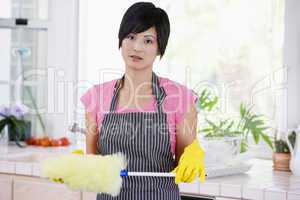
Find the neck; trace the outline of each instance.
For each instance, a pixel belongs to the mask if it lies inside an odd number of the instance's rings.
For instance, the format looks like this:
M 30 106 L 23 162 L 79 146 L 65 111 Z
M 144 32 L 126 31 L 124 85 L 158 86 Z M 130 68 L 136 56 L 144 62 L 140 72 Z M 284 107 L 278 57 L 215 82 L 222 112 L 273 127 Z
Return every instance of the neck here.
M 127 68 L 125 72 L 125 78 L 123 83 L 123 87 L 125 91 L 128 91 L 133 92 L 136 94 L 147 94 L 151 93 L 152 89 L 152 68 L 151 68 L 144 70 L 138 70 L 134 71 Z

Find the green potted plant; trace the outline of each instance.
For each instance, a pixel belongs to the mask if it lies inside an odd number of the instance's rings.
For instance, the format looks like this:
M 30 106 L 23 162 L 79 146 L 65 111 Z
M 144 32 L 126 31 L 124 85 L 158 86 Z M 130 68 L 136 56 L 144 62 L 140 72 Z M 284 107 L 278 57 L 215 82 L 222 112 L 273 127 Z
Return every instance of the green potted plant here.
M 274 145 L 273 160 L 273 168 L 274 170 L 283 171 L 290 171 L 289 165 L 291 157 L 289 148 L 288 147 L 288 143 L 287 145 L 286 139 L 281 139 L 277 131 L 277 133 L 275 135 Z M 295 144 L 296 134 L 293 130 L 291 134 L 289 134 L 288 138 L 293 148 Z
M 204 134 L 204 138 L 217 138 L 226 139 L 230 138 L 232 142 L 232 138 L 236 138 L 241 141 L 234 143 L 239 145 L 240 151 L 242 153 L 248 150 L 248 140 L 251 135 L 256 145 L 262 138 L 273 150 L 273 144 L 271 139 L 265 132 L 268 128 L 266 124 L 262 115 L 258 115 L 252 111 L 252 107 L 241 102 L 239 112 L 239 118 L 228 118 L 215 120 L 211 120 L 205 117 L 205 121 L 206 123 L 204 128 L 199 130 Z M 199 96 L 198 106 L 199 110 L 211 112 L 215 108 L 218 102 L 218 97 L 214 96 L 206 89 L 201 92 Z
M 24 115 L 28 112 L 28 108 L 25 105 L 21 104 L 16 104 L 16 105 L 9 107 L 2 106 L 0 109 L 0 134 L 4 135 L 4 129 L 7 125 L 8 131 L 9 142 L 10 141 L 15 141 L 18 146 L 22 147 L 22 146 L 19 141 L 23 141 L 26 139 L 30 137 L 31 127 L 31 122 L 24 119 Z

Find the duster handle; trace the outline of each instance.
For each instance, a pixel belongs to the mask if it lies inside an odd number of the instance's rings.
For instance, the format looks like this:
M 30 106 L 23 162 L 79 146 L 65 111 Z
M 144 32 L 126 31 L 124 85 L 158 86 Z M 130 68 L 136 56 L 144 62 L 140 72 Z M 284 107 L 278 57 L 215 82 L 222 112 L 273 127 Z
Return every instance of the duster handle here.
M 143 176 L 158 177 L 175 177 L 175 173 L 169 173 L 153 172 L 128 172 L 127 170 L 123 170 L 120 172 L 120 176 L 122 177 L 133 176 Z

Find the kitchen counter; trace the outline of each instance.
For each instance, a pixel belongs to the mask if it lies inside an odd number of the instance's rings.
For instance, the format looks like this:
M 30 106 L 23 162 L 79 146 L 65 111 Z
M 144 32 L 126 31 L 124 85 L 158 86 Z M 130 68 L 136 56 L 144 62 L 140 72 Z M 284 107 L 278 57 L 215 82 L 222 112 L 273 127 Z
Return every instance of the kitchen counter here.
M 0 173 L 6 173 L 11 174 L 31 176 L 35 176 L 40 177 L 40 161 L 49 157 L 58 156 L 56 155 L 68 153 L 75 149 L 81 149 L 77 146 L 53 147 L 46 147 L 28 146 L 24 148 L 17 147 L 16 145 L 9 145 L 7 146 L 0 146 Z
M 288 172 L 273 171 L 272 166 L 272 161 L 269 160 L 253 159 L 248 162 L 254 166 L 246 173 L 242 174 L 209 179 L 204 183 L 202 184 L 197 181 L 189 184 L 180 184 L 180 189 L 182 193 L 194 196 L 224 197 L 232 199 L 246 199 L 269 200 L 300 200 L 300 177 L 297 177 Z M 39 161 L 47 156 L 67 153 L 80 147 L 75 146 L 48 148 L 30 146 L 25 148 L 20 148 L 13 145 L 6 148 L 0 147 L 0 173 L 4 174 L 8 174 L 38 177 L 40 176 L 40 170 Z
M 35 153 L 33 152 L 40 153 L 66 153 L 71 151 L 75 149 L 83 149 L 83 145 L 77 145 L 79 146 L 73 145 L 68 146 L 52 147 L 48 147 L 34 146 L 30 145 L 25 147 L 26 148 L 21 148 L 17 146 L 16 146 L 14 142 L 10 142 L 10 144 L 9 145 L 1 146 L 0 144 L 0 159 L 1 161 L 1 157 L 5 155 L 10 155 L 22 153 L 26 152 L 29 153 Z M 24 144 L 23 142 L 22 144 Z
M 247 162 L 253 164 L 252 168 L 246 173 L 242 174 L 208 179 L 204 184 L 200 184 L 199 182 L 195 182 L 191 184 L 182 184 L 181 189 L 184 193 L 191 194 L 207 195 L 215 197 L 228 197 L 231 199 L 244 199 L 267 200 L 300 200 L 300 177 L 293 176 L 291 172 L 274 171 L 272 168 L 273 164 L 271 160 L 253 159 Z

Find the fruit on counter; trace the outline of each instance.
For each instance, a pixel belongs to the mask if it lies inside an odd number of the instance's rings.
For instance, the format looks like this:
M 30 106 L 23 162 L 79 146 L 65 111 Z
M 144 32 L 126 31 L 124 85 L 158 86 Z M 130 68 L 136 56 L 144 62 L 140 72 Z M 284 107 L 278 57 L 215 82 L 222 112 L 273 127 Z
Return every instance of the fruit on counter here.
M 64 137 L 63 137 L 59 139 L 61 141 L 62 145 L 62 146 L 66 146 L 70 145 L 70 142 L 68 138 Z
M 34 145 L 35 141 L 36 140 L 32 137 L 30 137 L 30 138 L 26 140 L 26 144 L 29 145 Z
M 61 146 L 61 141 L 57 139 L 53 139 L 49 142 L 51 142 L 51 146 L 55 147 L 56 146 Z
M 39 139 L 36 139 L 33 145 L 40 146 L 41 144 L 41 138 L 37 138 Z
M 41 139 L 41 146 L 46 147 L 50 146 L 51 145 L 50 138 L 49 137 L 45 137 Z
M 26 140 L 26 142 L 27 145 L 32 145 L 46 147 L 52 147 L 67 146 L 71 144 L 68 138 L 67 137 L 63 137 L 56 139 L 48 137 L 38 138 L 32 137 Z

